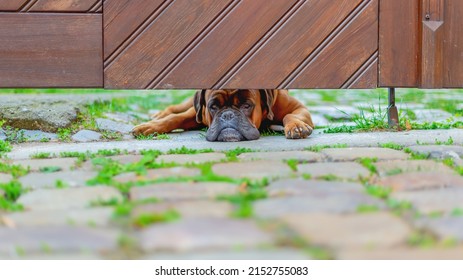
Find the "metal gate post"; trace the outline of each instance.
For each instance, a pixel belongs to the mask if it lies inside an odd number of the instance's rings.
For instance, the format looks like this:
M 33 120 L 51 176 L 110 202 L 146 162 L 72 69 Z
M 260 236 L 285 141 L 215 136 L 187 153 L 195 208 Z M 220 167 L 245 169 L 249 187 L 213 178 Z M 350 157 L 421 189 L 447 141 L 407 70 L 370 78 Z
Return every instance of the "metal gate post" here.
M 389 87 L 389 94 L 388 101 L 389 99 L 388 114 L 388 123 L 390 128 L 398 128 L 399 124 L 399 119 L 398 110 L 395 104 L 395 88 L 391 87 L 390 89 Z

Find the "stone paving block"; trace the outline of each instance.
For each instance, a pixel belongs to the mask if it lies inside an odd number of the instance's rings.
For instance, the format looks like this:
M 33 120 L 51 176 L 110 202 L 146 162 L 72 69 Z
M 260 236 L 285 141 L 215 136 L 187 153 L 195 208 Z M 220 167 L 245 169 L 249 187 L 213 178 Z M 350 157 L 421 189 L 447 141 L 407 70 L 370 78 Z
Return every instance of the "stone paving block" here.
M 453 115 L 448 112 L 442 110 L 436 109 L 431 109 L 427 108 L 425 109 L 414 109 L 413 112 L 415 114 L 417 123 L 418 122 L 431 122 L 429 123 L 436 122 L 445 122 L 449 119 L 453 117 Z
M 122 183 L 132 182 L 139 181 L 148 181 L 153 180 L 170 177 L 177 177 L 175 178 L 184 177 L 190 177 L 199 176 L 201 173 L 199 169 L 195 168 L 177 167 L 169 168 L 152 169 L 148 170 L 146 174 L 141 175 L 137 175 L 135 172 L 123 173 L 114 177 L 113 180 Z
M 389 161 L 381 161 L 374 164 L 376 166 L 379 176 L 383 177 L 393 175 L 400 173 L 415 172 L 435 172 L 449 174 L 453 174 L 456 172 L 450 168 L 442 163 L 431 160 L 393 160 Z
M 124 197 L 114 188 L 101 186 L 103 187 L 70 188 L 66 189 L 45 189 L 33 191 L 21 195 L 17 202 L 23 205 L 26 209 L 35 210 L 72 209 L 75 208 L 87 208 L 92 202 L 101 201 L 106 201 L 116 199 L 121 202 Z
M 410 146 L 409 148 L 412 152 L 420 154 L 428 155 L 432 158 L 436 158 L 441 159 L 446 158 L 453 153 L 454 153 L 461 157 L 463 156 L 463 146 L 449 145 L 419 145 L 415 146 Z
M 165 202 L 158 203 L 152 204 L 146 204 L 135 207 L 132 211 L 132 216 L 137 217 L 142 214 L 153 213 L 162 213 L 169 210 L 174 210 L 178 212 L 182 218 L 208 218 L 206 217 L 225 218 L 230 217 L 233 210 L 233 205 L 227 202 L 221 201 L 208 201 L 203 200 L 199 201 L 185 201 Z
M 339 120 L 343 120 L 352 119 L 352 116 L 359 113 L 359 110 L 351 106 L 345 105 L 337 105 L 335 106 L 310 106 L 310 108 L 311 112 L 315 112 L 321 114 L 325 116 L 329 116 L 332 119 Z
M 96 126 L 97 126 L 99 130 L 104 131 L 118 132 L 123 134 L 127 134 L 130 133 L 133 128 L 133 125 L 126 124 L 121 122 L 117 122 L 112 120 L 106 119 L 98 118 L 94 121 L 96 121 Z
M 442 240 L 455 240 L 459 242 L 463 242 L 463 216 L 446 216 L 448 217 L 434 218 L 425 218 L 419 219 L 415 221 L 415 226 L 431 232 L 438 236 Z
M 133 200 L 143 200 L 151 198 L 155 198 L 163 200 L 183 200 L 206 199 L 214 199 L 221 195 L 235 194 L 238 190 L 238 186 L 230 183 L 216 182 L 199 182 L 197 183 L 189 182 L 183 183 L 161 183 L 148 186 L 136 187 L 131 188 L 130 193 L 130 198 Z
M 11 252 L 6 255 L 0 255 L 0 260 L 66 260 L 103 260 L 102 256 L 96 253 L 86 252 L 62 253 L 56 252 L 58 253 L 50 252 L 43 252 L 27 254 L 19 254 L 19 256 L 17 252 Z
M 312 244 L 317 245 L 326 246 L 335 249 L 350 249 L 354 248 L 358 249 L 379 248 L 392 248 L 406 243 L 407 239 L 412 232 L 407 224 L 399 218 L 389 213 L 371 213 L 362 215 L 345 215 L 323 214 L 298 214 L 288 215 L 283 218 L 283 221 L 300 236 Z
M 306 180 L 300 178 L 296 179 L 288 179 L 278 180 L 269 184 L 270 185 L 266 188 L 268 196 L 272 197 L 285 196 L 302 196 L 331 195 L 341 193 L 365 193 L 365 189 L 361 184 L 357 183 L 333 181 L 310 180 Z
M 82 130 L 80 131 L 79 131 L 73 135 L 72 135 L 71 139 L 76 142 L 88 142 L 97 141 L 101 140 L 102 136 L 102 134 L 94 131 L 88 130 Z
M 64 171 L 68 171 L 75 167 L 76 159 L 74 158 L 53 158 L 49 159 L 38 159 L 18 160 L 13 162 L 13 164 L 18 165 L 20 165 L 26 168 L 29 168 L 31 172 L 36 172 L 40 171 L 41 168 L 48 167 L 59 167 Z
M 297 169 L 299 174 L 310 174 L 314 178 L 319 178 L 324 176 L 333 175 L 340 179 L 344 179 L 357 180 L 361 177 L 366 178 L 370 176 L 370 171 L 358 163 L 354 162 L 328 162 L 324 163 L 318 163 L 302 164 L 298 165 Z
M 29 211 L 6 214 L 0 217 L 1 220 L 10 227 L 25 227 L 48 226 L 58 226 L 73 225 L 95 227 L 104 227 L 109 226 L 114 210 L 110 207 L 101 207 L 99 208 L 77 209 L 67 209 L 66 211 L 48 210 Z
M 269 161 L 254 161 L 250 162 L 239 162 L 225 163 L 215 164 L 212 168 L 213 172 L 218 175 L 231 177 L 232 178 L 246 178 L 255 179 L 272 178 L 276 178 L 287 177 L 295 174 L 286 163 L 281 162 Z
M 463 209 L 463 188 L 441 188 L 443 189 L 422 190 L 418 191 L 404 192 L 396 192 L 391 194 L 391 198 L 401 201 L 409 201 L 420 213 L 427 214 L 434 212 L 441 212 L 450 213 L 456 209 Z
M 58 180 L 61 180 L 68 187 L 82 187 L 86 186 L 86 182 L 91 179 L 95 177 L 98 173 L 91 171 L 80 171 L 63 171 L 51 173 L 30 173 L 24 176 L 19 179 L 23 186 L 27 188 L 37 189 L 50 188 L 55 188 Z
M 161 155 L 157 158 L 157 162 L 163 162 L 167 163 L 174 162 L 178 164 L 182 164 L 193 163 L 199 164 L 209 162 L 219 162 L 226 159 L 226 155 L 223 153 L 202 153 L 200 154 L 179 154 Z
M 410 172 L 412 173 L 407 173 L 390 176 L 388 177 L 381 178 L 375 183 L 378 185 L 392 188 L 395 191 L 411 191 L 431 189 L 445 188 L 456 187 L 463 187 L 463 177 L 457 175 L 453 175 L 437 172 Z
M 322 150 L 322 154 L 326 156 L 332 161 L 354 161 L 361 158 L 376 158 L 379 160 L 385 160 L 406 159 L 410 156 L 404 152 L 386 148 L 330 148 Z
M 7 183 L 13 180 L 13 176 L 9 174 L 1 173 L 0 174 L 0 184 L 3 183 Z
M 127 113 L 117 112 L 115 113 L 106 113 L 103 115 L 107 118 L 117 122 L 121 122 L 131 124 L 134 120 L 135 122 L 136 118 Z
M 160 224 L 154 225 L 144 230 L 139 233 L 139 245 L 146 251 L 173 251 L 180 252 L 219 249 L 246 248 L 254 248 L 270 244 L 275 240 L 268 232 L 262 231 L 252 220 L 241 220 L 210 218 L 205 218 L 201 219 L 183 219 L 177 222 L 165 224 Z
M 238 158 L 241 161 L 262 160 L 269 161 L 267 160 L 282 161 L 292 159 L 297 160 L 301 162 L 315 162 L 320 161 L 324 158 L 321 154 L 313 152 L 307 151 L 282 151 L 280 152 L 258 152 L 244 153 L 239 155 Z
M 277 218 L 288 214 L 309 213 L 356 213 L 361 206 L 376 207 L 378 210 L 387 208 L 384 202 L 368 195 L 361 191 L 361 186 L 357 184 L 336 182 L 325 182 L 309 181 L 305 182 L 296 180 L 292 181 L 289 180 L 285 182 L 272 184 L 268 188 L 268 192 L 270 196 L 294 195 L 290 197 L 272 197 L 264 200 L 260 200 L 254 203 L 254 211 L 256 216 L 262 218 Z
M 311 259 L 309 255 L 305 254 L 301 251 L 293 249 L 282 249 L 276 248 L 274 249 L 259 249 L 237 250 L 226 250 L 202 252 L 180 253 L 175 254 L 171 253 L 155 253 L 147 256 L 146 259 L 151 260 L 307 260 Z
M 136 155 L 128 154 L 126 155 L 119 155 L 107 157 L 108 158 L 118 162 L 124 165 L 136 163 L 141 161 L 143 157 L 142 155 Z
M 27 140 L 28 141 L 42 141 L 45 139 L 49 141 L 53 140 L 57 140 L 58 138 L 57 134 L 53 133 L 49 133 L 39 130 L 25 130 L 23 129 L 18 132 L 23 134 L 23 135 Z
M 16 252 L 19 254 L 56 253 L 61 252 L 80 252 L 84 251 L 99 252 L 103 252 L 117 249 L 119 233 L 115 230 L 101 229 L 96 229 L 67 226 L 60 226 L 58 227 L 32 227 L 20 229 L 10 229 L 0 228 L 0 253 L 5 254 L 11 254 L 11 252 Z
M 399 248 L 397 249 L 369 250 L 342 250 L 336 253 L 336 258 L 342 260 L 463 260 L 463 248 L 434 249 L 406 248 Z

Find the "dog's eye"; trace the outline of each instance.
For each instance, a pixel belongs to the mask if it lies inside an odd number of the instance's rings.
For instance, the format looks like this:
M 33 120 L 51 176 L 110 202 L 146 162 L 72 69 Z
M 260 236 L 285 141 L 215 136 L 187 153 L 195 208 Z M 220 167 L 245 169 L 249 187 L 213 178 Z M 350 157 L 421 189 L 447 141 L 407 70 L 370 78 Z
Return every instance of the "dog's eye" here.
M 210 107 L 210 110 L 217 110 L 218 109 L 218 105 L 217 104 L 214 104 L 210 105 L 209 109 Z
M 251 105 L 247 103 L 243 103 L 245 104 L 241 105 L 241 109 L 245 109 L 246 110 L 251 108 Z

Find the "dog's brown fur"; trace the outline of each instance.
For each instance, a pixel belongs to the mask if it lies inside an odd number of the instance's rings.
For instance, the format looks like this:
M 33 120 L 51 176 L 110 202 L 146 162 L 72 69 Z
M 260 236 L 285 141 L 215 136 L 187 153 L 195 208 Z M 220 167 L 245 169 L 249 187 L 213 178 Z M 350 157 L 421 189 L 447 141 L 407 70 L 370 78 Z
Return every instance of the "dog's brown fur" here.
M 136 135 L 149 135 L 159 133 L 167 133 L 176 129 L 193 130 L 211 126 L 213 119 L 213 114 L 210 113 L 207 105 L 208 101 L 214 98 L 232 99 L 233 105 L 239 107 L 239 103 L 243 95 L 252 100 L 255 106 L 248 120 L 258 129 L 263 128 L 263 125 L 276 124 L 282 124 L 284 127 L 286 138 L 291 139 L 307 138 L 312 132 L 314 128 L 311 116 L 307 108 L 301 103 L 293 97 L 289 95 L 287 90 L 203 90 L 196 93 L 195 97 L 188 100 L 182 104 L 170 106 L 156 114 L 152 116 L 153 120 L 135 127 L 132 132 Z

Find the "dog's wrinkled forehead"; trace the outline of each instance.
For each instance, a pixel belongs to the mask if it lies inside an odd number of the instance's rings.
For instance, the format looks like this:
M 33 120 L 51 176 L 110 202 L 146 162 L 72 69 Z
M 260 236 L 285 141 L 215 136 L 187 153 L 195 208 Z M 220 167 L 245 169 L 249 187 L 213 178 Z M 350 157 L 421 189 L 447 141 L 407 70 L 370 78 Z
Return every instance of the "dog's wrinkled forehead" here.
M 220 106 L 229 106 L 241 104 L 250 99 L 255 99 L 257 95 L 256 91 L 252 90 L 210 90 L 206 98 L 207 103 L 213 102 Z

